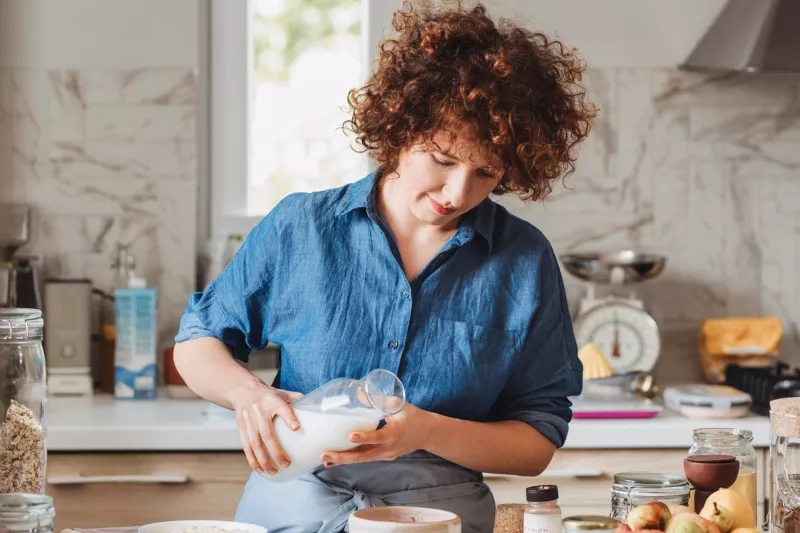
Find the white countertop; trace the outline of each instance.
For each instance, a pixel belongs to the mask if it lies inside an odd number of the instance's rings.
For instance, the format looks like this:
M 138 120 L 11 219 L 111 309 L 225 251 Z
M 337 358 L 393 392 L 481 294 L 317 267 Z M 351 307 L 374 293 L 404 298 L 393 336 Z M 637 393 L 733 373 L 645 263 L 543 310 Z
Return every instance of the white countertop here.
M 115 400 L 107 394 L 84 398 L 69 398 L 51 397 L 48 404 L 47 447 L 50 452 L 71 451 L 232 451 L 241 449 L 237 427 L 231 414 L 201 400 L 177 400 L 162 398 L 154 400 Z M 701 420 L 685 418 L 665 409 L 657 418 L 642 420 L 573 420 L 565 449 L 636 448 L 687 448 L 691 445 L 693 429 L 700 427 L 734 427 L 753 431 L 755 447 L 768 447 L 770 431 L 768 418 L 759 416 L 722 420 Z

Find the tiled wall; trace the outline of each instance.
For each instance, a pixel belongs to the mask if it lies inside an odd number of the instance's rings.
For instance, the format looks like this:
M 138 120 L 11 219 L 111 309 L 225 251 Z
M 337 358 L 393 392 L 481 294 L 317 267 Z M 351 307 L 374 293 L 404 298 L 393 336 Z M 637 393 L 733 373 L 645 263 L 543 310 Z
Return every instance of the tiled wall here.
M 783 319 L 785 331 L 784 356 L 800 361 L 800 99 L 800 77 L 793 75 L 741 75 L 728 78 L 668 69 L 600 69 L 589 72 L 587 85 L 602 112 L 579 160 L 578 168 L 544 205 L 524 206 L 514 200 L 502 200 L 516 213 L 540 226 L 558 251 L 631 247 L 667 254 L 668 264 L 663 276 L 637 287 L 664 331 L 665 346 L 658 374 L 667 382 L 698 372 L 695 349 L 698 327 L 705 317 L 776 314 Z M 161 290 L 162 338 L 170 339 L 192 285 L 195 251 L 195 74 L 184 69 L 106 70 L 48 70 L 0 69 L 0 189 L 3 198 L 34 203 L 39 220 L 31 248 L 42 255 L 47 275 L 89 276 L 103 287 L 109 286 L 115 243 L 131 242 L 142 273 Z M 581 294 L 582 286 L 565 274 L 572 304 Z
M 673 69 L 605 69 L 590 72 L 586 80 L 590 93 L 602 111 L 578 162 L 576 173 L 565 181 L 569 191 L 559 184 L 545 205 L 525 206 L 513 201 L 505 202 L 515 213 L 535 223 L 550 238 L 558 252 L 629 247 L 666 254 L 669 262 L 662 276 L 636 287 L 664 331 L 665 352 L 658 369 L 668 379 L 684 376 L 688 368 L 698 371 L 695 348 L 700 321 L 706 317 L 780 315 L 785 330 L 784 357 L 800 362 L 800 98 L 800 76 L 763 74 L 728 76 L 692 73 Z M 583 292 L 579 282 L 565 274 L 572 304 Z M 672 362 L 692 361 L 693 365 L 668 368 Z
M 70 70 L 0 68 L 0 197 L 4 201 L 25 202 L 35 206 L 35 228 L 29 249 L 40 256 L 43 276 L 89 277 L 102 289 L 110 290 L 113 278 L 112 264 L 118 243 L 131 244 L 139 273 L 160 290 L 159 305 L 161 337 L 166 343 L 172 336 L 189 292 L 193 289 L 196 248 L 196 74 L 192 69 Z

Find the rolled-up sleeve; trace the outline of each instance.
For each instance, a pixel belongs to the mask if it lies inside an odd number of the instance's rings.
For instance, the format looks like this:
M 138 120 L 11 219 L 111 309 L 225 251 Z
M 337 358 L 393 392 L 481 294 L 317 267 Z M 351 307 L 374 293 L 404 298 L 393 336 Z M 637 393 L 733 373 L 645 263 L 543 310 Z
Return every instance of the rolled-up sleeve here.
M 577 348 L 567 303 L 563 280 L 553 250 L 548 246 L 547 252 L 543 254 L 536 273 L 536 304 L 526 337 L 511 377 L 502 391 L 499 401 L 501 418 L 521 421 L 533 427 L 558 447 L 563 447 L 568 431 L 568 425 L 572 418 L 572 405 L 569 398 L 579 395 L 582 390 L 582 365 L 577 356 Z
M 229 348 L 233 356 L 244 361 L 248 359 L 251 352 L 263 349 L 269 340 L 265 326 L 268 312 L 266 303 L 269 298 L 270 282 L 272 278 L 272 270 L 278 250 L 278 242 L 273 215 L 268 215 L 250 233 L 230 263 L 217 278 L 208 285 L 203 292 L 194 293 L 189 298 L 175 341 L 180 342 L 203 337 L 217 338 Z

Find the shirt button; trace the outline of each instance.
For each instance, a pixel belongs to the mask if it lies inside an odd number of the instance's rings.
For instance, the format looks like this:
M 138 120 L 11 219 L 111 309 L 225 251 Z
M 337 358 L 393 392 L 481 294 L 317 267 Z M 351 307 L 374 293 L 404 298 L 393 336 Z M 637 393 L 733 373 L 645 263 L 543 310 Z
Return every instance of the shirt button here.
M 399 347 L 399 343 L 397 341 L 393 340 L 391 341 L 390 341 L 389 345 L 392 349 L 396 349 Z
M 403 298 L 408 299 L 410 295 L 411 294 L 407 291 L 403 291 L 402 296 Z

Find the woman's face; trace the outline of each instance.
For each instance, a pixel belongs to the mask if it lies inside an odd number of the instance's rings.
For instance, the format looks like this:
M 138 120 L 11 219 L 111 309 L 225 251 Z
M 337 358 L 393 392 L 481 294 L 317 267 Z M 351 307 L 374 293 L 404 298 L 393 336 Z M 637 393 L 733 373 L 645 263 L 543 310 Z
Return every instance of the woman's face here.
M 469 142 L 458 136 L 451 140 L 449 135 L 440 134 L 435 137 L 432 146 L 416 145 L 401 151 L 397 171 L 399 177 L 393 187 L 392 195 L 405 202 L 414 216 L 422 223 L 445 228 L 485 200 L 498 184 L 502 177 L 502 168 L 490 160 L 488 153 L 475 143 Z

